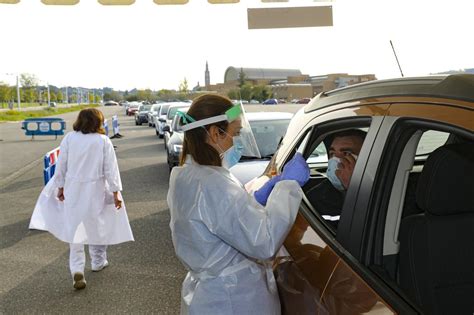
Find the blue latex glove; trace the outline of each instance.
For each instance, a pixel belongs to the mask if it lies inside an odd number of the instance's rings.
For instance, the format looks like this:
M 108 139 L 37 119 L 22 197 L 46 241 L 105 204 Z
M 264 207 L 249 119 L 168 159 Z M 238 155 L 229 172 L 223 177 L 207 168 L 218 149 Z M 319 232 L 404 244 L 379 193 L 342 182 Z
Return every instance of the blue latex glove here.
M 268 181 L 257 191 L 255 191 L 254 196 L 254 197 L 258 203 L 259 202 L 261 205 L 265 206 L 267 202 L 267 200 L 273 188 L 278 181 L 280 181 L 281 176 L 279 175 L 278 175 L 273 177 Z
M 284 166 L 283 171 L 281 175 L 281 180 L 296 180 L 302 187 L 309 180 L 310 174 L 310 170 L 304 158 L 300 153 L 296 153 L 292 159 Z
M 294 157 L 284 166 L 282 174 L 276 176 L 272 178 L 266 183 L 260 189 L 254 193 L 254 197 L 261 205 L 265 206 L 268 198 L 272 190 L 276 183 L 282 180 L 296 180 L 301 187 L 309 180 L 310 175 L 310 171 L 308 166 L 305 160 L 300 153 L 296 153 Z

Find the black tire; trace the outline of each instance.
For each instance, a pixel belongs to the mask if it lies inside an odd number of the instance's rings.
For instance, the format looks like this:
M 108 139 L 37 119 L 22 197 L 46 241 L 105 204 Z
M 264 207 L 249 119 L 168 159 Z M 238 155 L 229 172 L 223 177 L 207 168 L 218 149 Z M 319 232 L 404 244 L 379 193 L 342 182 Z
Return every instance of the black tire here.
M 159 138 L 162 139 L 164 138 L 164 135 L 161 135 L 158 133 Z
M 138 123 L 135 119 L 135 125 L 138 125 Z
M 159 132 L 155 129 L 156 135 L 159 136 Z

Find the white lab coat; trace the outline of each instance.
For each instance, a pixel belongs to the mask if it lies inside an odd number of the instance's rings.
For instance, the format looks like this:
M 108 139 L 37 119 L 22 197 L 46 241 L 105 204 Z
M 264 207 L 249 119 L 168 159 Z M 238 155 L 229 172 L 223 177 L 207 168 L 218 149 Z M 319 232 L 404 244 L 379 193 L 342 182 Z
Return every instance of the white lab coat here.
M 122 186 L 117 162 L 113 146 L 109 138 L 100 134 L 84 134 L 80 132 L 70 132 L 63 139 L 60 146 L 60 152 L 54 176 L 50 180 L 41 193 L 36 204 L 30 223 L 29 228 L 48 231 L 60 240 L 68 243 L 79 244 L 110 245 L 134 240 L 129 223 L 124 201 L 121 209 L 115 210 L 113 192 L 122 190 Z M 57 198 L 58 187 L 64 187 L 64 195 L 65 199 L 62 203 Z
M 248 194 L 236 178 L 226 169 L 222 167 L 202 166 L 195 163 L 189 155 L 185 166 L 173 168 L 170 177 L 170 185 L 167 199 L 171 215 L 170 225 L 174 247 L 177 256 L 189 271 L 183 283 L 182 289 L 181 314 L 280 314 L 280 305 L 278 294 L 269 259 L 277 252 L 294 222 L 302 196 L 302 191 L 296 181 L 282 181 L 276 184 L 268 200 L 266 207 L 261 206 L 252 195 Z

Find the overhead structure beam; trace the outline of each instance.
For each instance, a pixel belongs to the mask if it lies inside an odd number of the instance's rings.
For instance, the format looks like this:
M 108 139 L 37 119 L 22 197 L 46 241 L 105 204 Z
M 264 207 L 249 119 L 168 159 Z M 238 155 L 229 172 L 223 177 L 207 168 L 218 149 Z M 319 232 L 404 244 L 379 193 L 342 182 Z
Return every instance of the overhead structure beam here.
M 237 3 L 240 1 L 238 0 L 208 0 L 209 3 L 214 4 L 222 4 Z
M 311 6 L 309 7 L 288 7 L 266 8 L 251 8 L 247 9 L 248 21 L 248 29 L 261 29 L 284 28 L 309 27 L 314 27 L 333 26 L 332 6 Z
M 79 3 L 80 0 L 41 0 L 42 3 L 48 5 L 74 5 L 78 3 Z
M 7 4 L 16 4 L 20 2 L 20 0 L 0 0 L 0 3 Z
M 103 5 L 130 5 L 135 3 L 135 0 L 98 0 L 99 3 Z
M 186 0 L 154 0 L 154 3 L 160 5 L 179 5 L 186 4 L 190 1 Z

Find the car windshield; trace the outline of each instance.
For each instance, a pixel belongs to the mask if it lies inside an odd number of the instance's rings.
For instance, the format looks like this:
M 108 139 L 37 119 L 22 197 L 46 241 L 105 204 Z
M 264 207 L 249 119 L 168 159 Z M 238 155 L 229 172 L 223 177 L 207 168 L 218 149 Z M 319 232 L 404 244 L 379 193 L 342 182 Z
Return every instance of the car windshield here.
M 172 127 L 173 131 L 178 132 L 182 132 L 181 127 L 182 126 L 178 124 L 178 118 L 180 118 L 176 116 L 176 112 L 173 118 L 172 125 Z M 180 111 L 184 113 L 186 113 L 187 112 L 189 108 L 187 107 L 183 108 L 176 108 Z
M 139 110 L 140 112 L 149 111 L 151 107 L 151 105 L 143 105 L 141 106 L 140 106 Z
M 181 111 L 187 107 L 172 107 L 170 108 L 169 109 L 167 115 L 167 119 L 170 120 L 172 120 L 176 114 L 176 113 L 178 110 Z
M 151 111 L 155 112 L 158 111 L 161 105 L 160 104 L 156 104 L 152 106 L 150 110 Z
M 273 156 L 277 149 L 280 141 L 285 134 L 288 127 L 290 120 L 286 119 L 284 120 L 273 120 L 251 121 L 249 122 L 258 146 L 262 158 L 268 158 Z
M 160 114 L 161 115 L 166 115 L 170 106 L 170 104 L 166 105 L 161 105 Z

